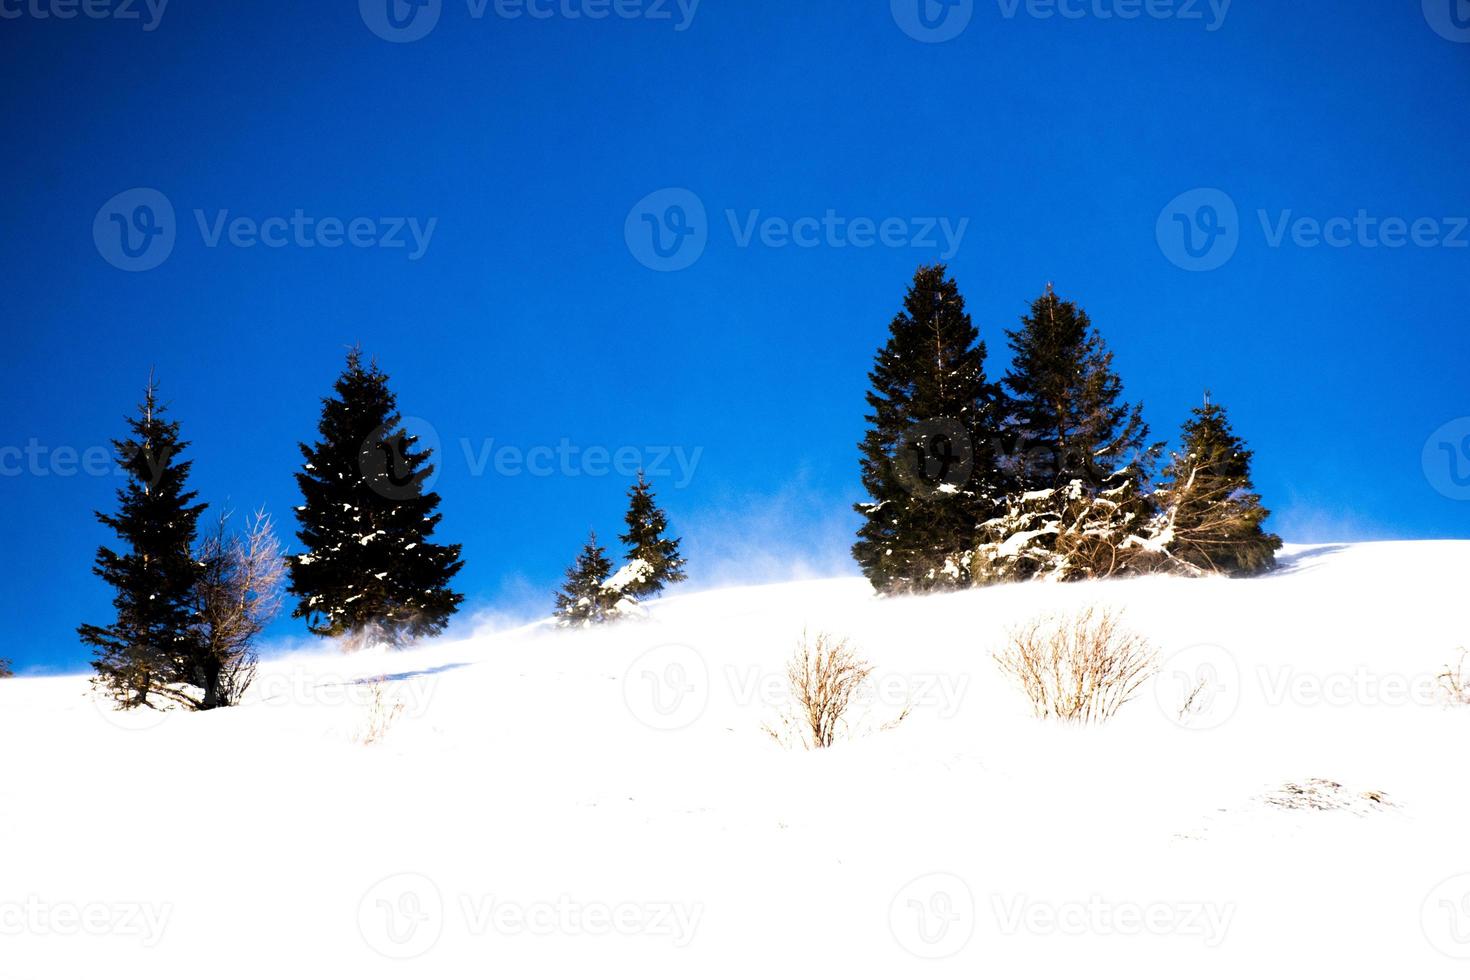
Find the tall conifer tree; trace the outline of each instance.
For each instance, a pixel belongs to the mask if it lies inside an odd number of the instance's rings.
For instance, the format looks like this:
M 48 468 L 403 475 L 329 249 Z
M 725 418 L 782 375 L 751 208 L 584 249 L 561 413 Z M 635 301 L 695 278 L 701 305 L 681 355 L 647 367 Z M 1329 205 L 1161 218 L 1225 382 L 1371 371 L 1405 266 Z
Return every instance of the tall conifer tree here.
M 679 552 L 680 539 L 667 537 L 667 517 L 656 501 L 644 473 L 639 471 L 637 482 L 629 489 L 629 507 L 624 519 L 629 530 L 620 536 L 621 542 L 628 547 L 627 558 L 630 562 L 644 562 L 648 567 L 625 591 L 634 598 L 640 600 L 659 594 L 667 584 L 686 580 L 685 563 Z
M 124 708 L 154 706 L 175 685 L 193 683 L 202 652 L 192 598 L 202 570 L 192 553 L 198 517 L 206 506 L 192 503 L 197 494 L 185 488 L 192 465 L 180 457 L 189 444 L 180 438 L 179 422 L 167 420 L 151 378 L 136 417 L 128 420 L 131 436 L 113 442 L 115 457 L 126 475 L 126 484 L 117 491 L 117 513 L 95 515 L 126 547 L 121 552 L 102 545 L 97 552 L 93 571 L 114 590 L 115 621 L 108 626 L 84 625 L 78 629 L 81 640 L 95 651 L 93 686 Z
M 289 558 L 290 592 L 299 599 L 292 616 L 305 619 L 315 635 L 341 638 L 351 647 L 385 644 L 398 647 L 441 632 L 464 598 L 448 586 L 461 567 L 460 545 L 436 544 L 430 540 L 440 520 L 440 496 L 424 487 L 433 471 L 430 451 L 404 430 L 386 374 L 375 363 L 363 364 L 359 350 L 353 349 L 334 387 L 335 396 L 324 399 L 316 443 L 299 446 L 306 462 L 296 479 L 305 502 L 295 510 L 300 526 L 298 536 L 307 552 Z
M 1085 312 L 1073 303 L 1059 299 L 1050 285 L 1032 304 L 1019 329 L 1008 331 L 1013 364 L 1004 379 L 1010 395 L 1007 408 L 1016 452 L 1013 461 L 1020 490 L 1037 490 L 1066 487 L 1076 479 L 1089 496 L 1118 487 L 1122 475 L 1137 474 L 1146 456 L 1147 427 L 1142 420 L 1140 408 L 1122 400 L 1122 381 L 1112 367 L 1113 356 Z
M 862 481 L 870 500 L 855 507 L 865 518 L 852 553 L 875 588 L 884 594 L 961 587 L 970 581 L 969 555 L 977 540 L 977 526 L 993 514 L 1000 489 L 994 467 L 998 433 L 995 387 L 987 380 L 984 365 L 986 348 L 966 311 L 963 296 L 943 265 L 919 267 L 901 309 L 889 324 L 889 339 L 878 352 L 870 377 L 868 432 L 860 444 Z
M 1016 329 L 1008 332 L 1013 364 L 1005 377 L 1007 453 L 1000 462 L 1010 492 L 1004 514 L 988 524 L 975 560 L 977 580 L 998 581 L 1043 577 L 1061 579 L 1107 576 L 1148 570 L 1150 558 L 1135 546 L 1155 515 L 1146 490 L 1159 447 L 1145 445 L 1148 433 L 1139 408 L 1122 400 L 1122 382 L 1112 366 L 1113 356 L 1083 310 L 1059 298 L 1049 285 Z

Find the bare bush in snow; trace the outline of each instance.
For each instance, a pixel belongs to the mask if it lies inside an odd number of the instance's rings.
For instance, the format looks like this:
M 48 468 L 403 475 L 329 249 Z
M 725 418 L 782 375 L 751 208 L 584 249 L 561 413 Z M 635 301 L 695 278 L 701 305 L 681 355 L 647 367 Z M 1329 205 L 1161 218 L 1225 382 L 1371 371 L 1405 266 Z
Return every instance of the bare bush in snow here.
M 11 662 L 6 659 L 0 658 L 0 679 L 12 677 L 13 673 Z
M 382 740 L 388 733 L 404 711 L 405 706 L 401 699 L 389 695 L 387 677 L 380 677 L 368 683 L 369 697 L 367 705 L 367 717 L 355 740 L 365 746 L 372 745 Z
M 254 642 L 280 609 L 285 565 L 270 517 L 258 510 L 246 524 L 244 532 L 238 535 L 228 530 L 228 513 L 222 515 L 216 529 L 202 540 L 197 557 L 204 570 L 195 592 L 196 613 L 201 624 L 200 655 L 190 680 L 200 693 L 175 696 L 188 706 L 206 709 L 236 705 L 255 678 L 257 656 Z
M 1466 672 L 1466 663 L 1467 653 L 1463 651 L 1459 661 L 1455 666 L 1447 666 L 1443 672 L 1438 677 L 1440 687 L 1449 701 L 1454 704 L 1470 705 L 1470 676 Z
M 1116 714 L 1158 670 L 1158 650 L 1146 637 L 1123 626 L 1120 611 L 1090 606 L 1077 613 L 1042 616 L 1010 631 L 1006 646 L 993 657 L 1003 673 L 1016 682 L 1030 700 L 1035 716 L 1080 724 L 1102 723 Z
M 783 713 L 778 726 L 767 726 L 766 731 L 782 746 L 797 744 L 809 749 L 830 748 L 840 735 L 848 733 L 850 726 L 848 715 L 863 686 L 874 669 L 858 655 L 850 640 L 819 632 L 813 638 L 804 631 L 786 667 L 788 685 L 795 707 Z

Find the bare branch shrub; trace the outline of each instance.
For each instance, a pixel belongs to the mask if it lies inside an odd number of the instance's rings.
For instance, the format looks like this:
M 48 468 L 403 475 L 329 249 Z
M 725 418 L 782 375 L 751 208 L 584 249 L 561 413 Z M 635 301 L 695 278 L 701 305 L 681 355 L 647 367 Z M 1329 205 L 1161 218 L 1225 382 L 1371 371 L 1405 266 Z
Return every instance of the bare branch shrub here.
M 1158 650 L 1145 637 L 1124 627 L 1118 610 L 1090 606 L 1076 614 L 1056 614 L 1039 617 L 1011 631 L 1005 648 L 993 657 L 1003 673 L 1018 684 L 1030 700 L 1036 718 L 1053 718 L 1076 724 L 1099 724 L 1114 716 L 1158 670 Z
M 849 727 L 848 714 L 855 698 L 874 669 L 859 657 L 850 640 L 824 633 L 811 637 L 804 631 L 786 667 L 788 685 L 795 707 L 782 715 L 779 727 L 766 726 L 766 731 L 782 746 L 797 743 L 809 749 L 829 748 Z
M 404 703 L 398 698 L 389 698 L 386 677 L 379 677 L 370 683 L 366 719 L 355 740 L 366 746 L 373 745 L 383 739 L 396 722 L 404 710 Z
M 203 692 L 194 706 L 204 709 L 237 705 L 254 679 L 257 665 L 256 638 L 280 610 L 285 566 L 271 520 L 263 511 L 257 511 L 247 522 L 243 533 L 236 534 L 228 528 L 229 513 L 222 514 L 217 526 L 200 544 L 198 558 L 204 570 L 196 592 L 196 611 L 202 625 L 202 653 L 192 681 Z
M 1452 667 L 1448 666 L 1437 678 L 1442 691 L 1452 704 L 1470 705 L 1470 676 L 1466 672 L 1466 660 L 1469 655 L 1463 650 L 1459 662 Z
M 0 679 L 11 677 L 13 676 L 11 661 L 0 657 Z

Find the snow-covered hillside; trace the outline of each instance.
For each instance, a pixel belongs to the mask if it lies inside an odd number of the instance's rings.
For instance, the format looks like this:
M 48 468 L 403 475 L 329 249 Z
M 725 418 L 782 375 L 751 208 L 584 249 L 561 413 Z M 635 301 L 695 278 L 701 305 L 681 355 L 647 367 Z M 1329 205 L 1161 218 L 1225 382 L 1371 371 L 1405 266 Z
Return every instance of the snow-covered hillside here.
M 267 661 L 247 706 L 209 714 L 117 715 L 89 701 L 85 677 L 0 681 L 0 978 L 349 977 L 1020 977 L 1463 976 L 1470 967 L 1470 707 L 1448 708 L 1435 697 L 1435 677 L 1470 641 L 1464 601 L 1470 541 L 1294 547 L 1280 573 L 1254 582 L 1159 580 L 1007 587 L 919 599 L 878 601 L 858 578 L 729 589 L 652 603 L 647 621 L 571 635 L 533 626 L 396 654 L 318 652 Z M 1038 721 L 990 660 L 1006 629 L 1036 614 L 1102 600 L 1157 643 L 1166 662 L 1158 680 L 1106 727 L 1078 730 Z M 784 751 L 763 730 L 785 698 L 783 665 L 803 627 L 850 635 L 878 672 L 863 736 L 823 752 Z M 1182 725 L 1177 709 L 1197 680 L 1208 681 L 1205 711 Z M 397 718 L 368 746 L 378 699 Z

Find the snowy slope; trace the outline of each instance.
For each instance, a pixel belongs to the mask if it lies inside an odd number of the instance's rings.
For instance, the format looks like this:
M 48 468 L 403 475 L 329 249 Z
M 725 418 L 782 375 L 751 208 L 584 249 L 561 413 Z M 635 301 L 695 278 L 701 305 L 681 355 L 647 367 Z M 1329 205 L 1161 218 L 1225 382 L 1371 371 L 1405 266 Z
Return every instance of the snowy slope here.
M 1470 970 L 1470 710 L 1436 703 L 1432 679 L 1470 640 L 1463 599 L 1470 541 L 1293 548 L 1282 572 L 1256 582 L 1149 580 L 1068 586 L 1024 585 L 920 599 L 877 601 L 860 579 L 806 582 L 694 594 L 654 604 L 647 622 L 570 635 L 531 626 L 399 654 L 300 654 L 268 662 L 246 707 L 203 715 L 117 716 L 87 699 L 85 677 L 0 681 L 0 848 L 0 978 L 347 977 L 1062 976 L 1062 970 L 1137 977 L 1368 976 L 1453 977 Z M 1006 628 L 1038 612 L 1098 601 L 1117 606 L 1171 658 L 1157 682 L 1106 727 L 1078 731 L 1036 721 L 989 659 Z M 785 752 L 761 731 L 780 709 L 782 665 L 803 626 L 849 634 L 878 670 L 880 693 L 868 707 L 870 734 L 824 752 Z M 376 675 L 381 695 L 404 708 L 383 739 L 363 746 Z M 1189 678 L 1211 680 L 1208 710 L 1186 727 L 1176 718 Z M 1289 808 L 1265 799 L 1311 782 L 1340 809 Z M 911 714 L 896 730 L 879 730 L 908 703 Z

